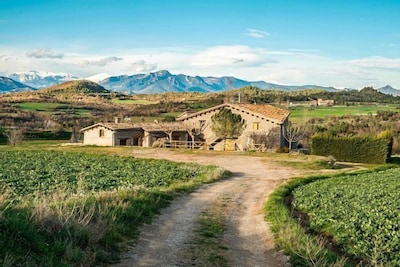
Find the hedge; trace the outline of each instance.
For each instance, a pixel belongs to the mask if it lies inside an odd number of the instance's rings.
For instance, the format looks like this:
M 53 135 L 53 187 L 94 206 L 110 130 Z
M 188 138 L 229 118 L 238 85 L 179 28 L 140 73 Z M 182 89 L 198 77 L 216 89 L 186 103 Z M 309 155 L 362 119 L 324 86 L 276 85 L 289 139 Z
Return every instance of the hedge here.
M 326 133 L 315 134 L 311 139 L 311 153 L 316 155 L 329 156 L 333 156 L 337 160 L 341 161 L 365 163 L 379 164 L 386 163 L 390 158 L 392 148 L 393 138 L 389 132 L 386 131 L 377 136 L 368 135 L 366 136 L 336 136 Z

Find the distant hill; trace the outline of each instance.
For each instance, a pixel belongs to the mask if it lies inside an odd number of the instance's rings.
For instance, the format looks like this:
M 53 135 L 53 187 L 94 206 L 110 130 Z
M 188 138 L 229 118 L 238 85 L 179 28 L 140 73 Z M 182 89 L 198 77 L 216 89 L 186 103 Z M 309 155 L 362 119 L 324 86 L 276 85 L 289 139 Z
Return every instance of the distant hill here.
M 172 74 L 165 70 L 147 74 L 126 75 L 109 77 L 99 82 L 99 84 L 105 87 L 106 89 L 127 94 L 132 94 L 136 93 L 145 94 L 172 92 L 218 92 L 240 88 L 246 86 L 254 86 L 262 89 L 273 90 L 280 90 L 287 91 L 311 89 L 321 89 L 329 91 L 338 91 L 335 88 L 312 85 L 296 86 L 290 86 L 274 84 L 261 81 L 250 82 L 233 77 L 223 76 L 225 77 L 212 77 L 190 76 L 181 74 L 177 75 Z
M 46 88 L 38 90 L 38 92 L 57 94 L 70 94 L 81 93 L 85 94 L 102 93 L 110 93 L 110 91 L 105 89 L 105 88 L 96 83 L 90 81 L 84 80 L 79 80 L 75 81 L 70 81 L 66 82 Z
M 19 72 L 9 75 L 9 79 L 10 78 L 30 86 L 34 88 L 44 88 L 59 84 L 68 81 L 79 80 L 79 78 L 73 75 L 66 73 L 57 73 L 38 71 L 29 71 L 27 72 Z
M 35 89 L 33 88 L 20 82 L 19 82 L 7 77 L 0 76 L 0 93 L 4 93 L 17 92 L 31 91 Z
M 400 89 L 396 89 L 389 85 L 387 85 L 385 86 L 377 89 L 377 91 L 378 91 L 385 94 L 396 96 L 400 96 Z

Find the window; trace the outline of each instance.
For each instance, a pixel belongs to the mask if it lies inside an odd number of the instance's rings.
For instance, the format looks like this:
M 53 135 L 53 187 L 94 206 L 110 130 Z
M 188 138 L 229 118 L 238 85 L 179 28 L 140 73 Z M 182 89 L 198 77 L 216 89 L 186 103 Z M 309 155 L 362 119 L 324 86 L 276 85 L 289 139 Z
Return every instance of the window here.
M 259 122 L 253 122 L 253 128 L 254 130 L 258 130 L 259 128 Z
M 100 129 L 99 132 L 99 137 L 104 137 L 104 129 Z

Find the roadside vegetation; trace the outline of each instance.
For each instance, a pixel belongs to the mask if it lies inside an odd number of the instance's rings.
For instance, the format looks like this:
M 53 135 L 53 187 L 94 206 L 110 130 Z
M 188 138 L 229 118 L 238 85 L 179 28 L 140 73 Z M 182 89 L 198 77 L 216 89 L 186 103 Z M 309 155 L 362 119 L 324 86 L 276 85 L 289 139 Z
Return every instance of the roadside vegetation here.
M 190 259 L 190 263 L 185 263 L 185 264 L 194 266 L 195 265 L 209 267 L 219 266 L 220 267 L 226 267 L 230 266 L 227 259 L 227 248 L 223 242 L 223 238 L 226 228 L 226 220 L 224 212 L 224 208 L 226 205 L 226 199 L 221 199 L 206 210 L 202 212 L 195 225 L 194 236 L 186 248 L 183 249 L 184 257 Z
M 68 152 L 5 149 L 0 152 L 0 180 L 2 185 L 0 203 L 0 225 L 2 240 L 0 247 L 0 263 L 4 266 L 96 266 L 117 261 L 119 255 L 134 239 L 138 233 L 138 228 L 141 224 L 150 222 L 152 217 L 162 208 L 167 206 L 176 195 L 192 189 L 200 184 L 210 182 L 226 174 L 221 169 L 212 166 L 204 167 L 192 164 L 175 163 L 167 161 L 136 159 L 127 157 Z
M 399 169 L 389 169 L 394 165 L 387 165 L 382 167 L 376 167 L 368 171 L 345 174 L 336 174 L 293 179 L 282 185 L 271 195 L 265 207 L 266 217 L 271 224 L 278 249 L 282 250 L 290 256 L 290 260 L 293 266 L 357 266 L 399 266 L 398 247 L 400 218 L 398 216 L 398 205 L 400 198 L 398 187 L 400 186 Z

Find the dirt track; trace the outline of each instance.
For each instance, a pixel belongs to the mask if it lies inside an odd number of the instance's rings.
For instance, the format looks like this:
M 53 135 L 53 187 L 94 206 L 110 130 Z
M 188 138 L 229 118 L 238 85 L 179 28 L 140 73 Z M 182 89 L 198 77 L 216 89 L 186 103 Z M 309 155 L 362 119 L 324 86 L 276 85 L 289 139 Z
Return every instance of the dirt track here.
M 190 266 L 190 259 L 182 258 L 181 250 L 190 240 L 193 235 L 193 227 L 200 213 L 221 198 L 229 199 L 229 203 L 226 207 L 227 228 L 223 242 L 227 246 L 229 266 L 286 266 L 284 257 L 275 251 L 273 245 L 273 237 L 264 219 L 263 208 L 266 199 L 276 186 L 286 179 L 300 174 L 297 170 L 281 167 L 260 157 L 254 157 L 236 154 L 220 155 L 216 154 L 184 154 L 177 152 L 165 150 L 139 150 L 134 152 L 134 157 L 161 158 L 177 161 L 194 162 L 202 164 L 212 164 L 220 166 L 233 172 L 233 177 L 213 184 L 203 186 L 194 192 L 181 198 L 177 199 L 156 218 L 151 225 L 146 225 L 141 228 L 141 233 L 137 245 L 128 253 L 121 263 L 114 266 Z

